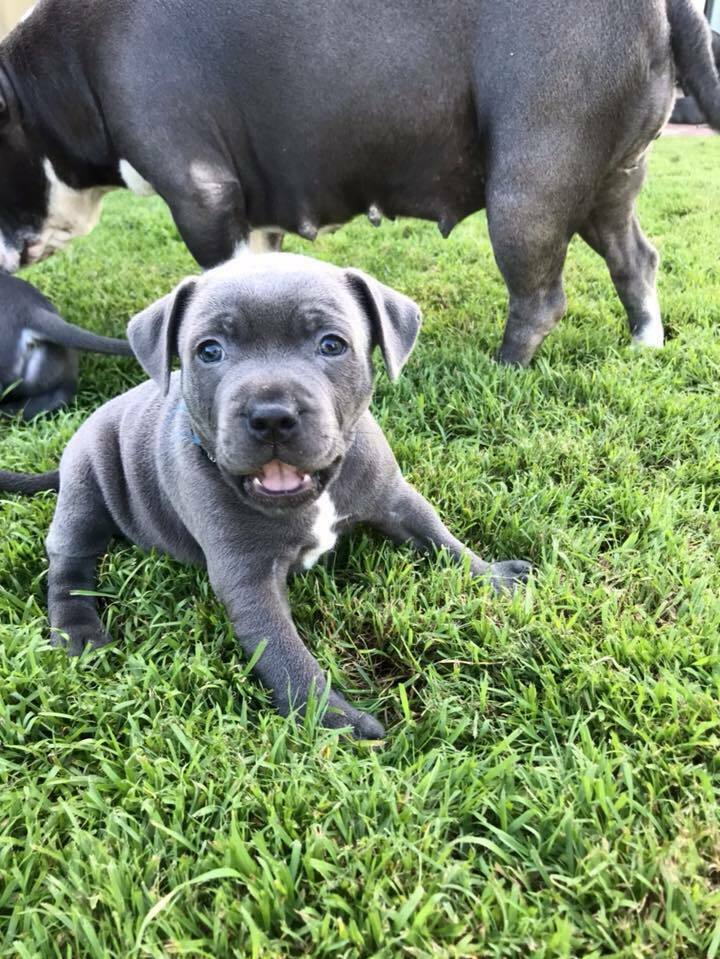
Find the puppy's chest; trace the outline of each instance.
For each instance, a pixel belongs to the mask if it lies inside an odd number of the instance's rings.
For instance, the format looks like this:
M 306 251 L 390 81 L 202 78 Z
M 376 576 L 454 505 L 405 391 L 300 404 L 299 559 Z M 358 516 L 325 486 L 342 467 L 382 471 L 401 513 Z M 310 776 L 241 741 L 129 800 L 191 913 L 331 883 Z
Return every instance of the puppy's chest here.
M 298 561 L 298 566 L 307 570 L 317 563 L 320 557 L 334 547 L 338 536 L 337 529 L 340 519 L 337 513 L 334 502 L 326 491 L 319 498 L 315 504 L 315 515 L 310 532 L 309 544 L 302 549 Z

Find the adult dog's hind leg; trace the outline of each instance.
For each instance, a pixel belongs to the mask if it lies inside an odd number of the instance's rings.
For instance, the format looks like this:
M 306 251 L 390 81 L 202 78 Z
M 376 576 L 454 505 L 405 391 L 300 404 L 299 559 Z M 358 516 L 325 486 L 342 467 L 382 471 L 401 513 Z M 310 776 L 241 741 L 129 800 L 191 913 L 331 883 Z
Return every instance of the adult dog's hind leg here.
M 497 170 L 487 197 L 488 225 L 495 258 L 507 286 L 509 297 L 508 315 L 498 359 L 502 363 L 526 366 L 544 339 L 565 312 L 566 304 L 562 283 L 562 274 L 569 238 L 566 212 L 551 189 L 545 192 L 543 183 L 530 182 L 528 175 L 521 179 L 511 171 Z
M 605 259 L 613 282 L 627 315 L 630 332 L 635 344 L 658 348 L 663 346 L 664 333 L 656 287 L 658 254 L 642 232 L 635 210 L 635 201 L 644 179 L 646 165 L 644 157 L 633 170 L 618 172 L 603 190 L 587 222 L 580 232 L 584 240 Z

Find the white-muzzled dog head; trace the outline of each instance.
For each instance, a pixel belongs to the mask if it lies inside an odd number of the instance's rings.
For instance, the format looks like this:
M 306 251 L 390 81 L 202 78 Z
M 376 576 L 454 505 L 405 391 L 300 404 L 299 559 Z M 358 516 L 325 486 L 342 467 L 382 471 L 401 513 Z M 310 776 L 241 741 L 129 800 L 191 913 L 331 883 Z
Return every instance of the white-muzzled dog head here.
M 72 238 L 87 234 L 98 223 L 102 199 L 108 188 L 75 189 L 61 180 L 49 158 L 43 154 L 32 131 L 23 121 L 22 109 L 8 76 L 0 68 L 0 272 L 13 273 L 23 265 L 41 260 L 64 247 Z

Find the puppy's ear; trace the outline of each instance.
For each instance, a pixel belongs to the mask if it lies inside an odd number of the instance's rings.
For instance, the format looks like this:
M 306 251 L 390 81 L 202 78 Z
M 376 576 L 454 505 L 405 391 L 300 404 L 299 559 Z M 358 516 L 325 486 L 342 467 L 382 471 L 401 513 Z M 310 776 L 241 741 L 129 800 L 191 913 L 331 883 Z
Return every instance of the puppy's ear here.
M 149 376 L 158 383 L 165 395 L 168 391 L 173 358 L 178 355 L 178 334 L 186 310 L 192 298 L 197 282 L 195 278 L 188 278 L 180 283 L 173 292 L 148 307 L 131 320 L 127 330 L 127 336 L 135 356 Z
M 421 321 L 420 309 L 414 301 L 358 270 L 347 270 L 346 274 L 351 290 L 366 313 L 370 322 L 373 340 L 373 347 L 379 346 L 390 381 L 395 381 L 413 349 L 420 329 Z

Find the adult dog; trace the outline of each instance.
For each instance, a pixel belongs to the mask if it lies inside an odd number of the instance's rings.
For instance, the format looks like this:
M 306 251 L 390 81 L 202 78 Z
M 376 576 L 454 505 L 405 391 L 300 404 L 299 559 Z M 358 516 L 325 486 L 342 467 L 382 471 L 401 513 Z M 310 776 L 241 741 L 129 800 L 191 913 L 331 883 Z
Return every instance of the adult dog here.
M 225 261 L 259 229 L 270 243 L 283 230 L 313 237 L 322 225 L 343 223 L 356 214 L 421 217 L 437 221 L 445 236 L 460 219 L 486 206 L 492 247 L 509 292 L 509 310 L 500 356 L 503 362 L 526 364 L 565 310 L 562 275 L 568 241 L 577 232 L 606 259 L 636 342 L 660 347 L 664 336 L 655 286 L 658 255 L 642 233 L 633 208 L 645 174 L 647 149 L 671 112 L 675 64 L 711 123 L 720 129 L 720 93 L 707 24 L 689 0 L 540 0 L 531 7 L 513 0 L 303 0 L 246 0 L 242 3 L 186 0 L 43 0 L 0 46 L 0 264 L 8 271 L 51 252 L 95 223 L 104 190 L 124 185 L 163 196 L 190 251 L 204 268 Z
M 242 648 L 255 659 L 255 671 L 283 712 L 305 704 L 312 688 L 322 694 L 324 674 L 295 631 L 284 588 L 289 572 L 312 566 L 335 542 L 339 533 L 360 522 L 371 524 L 395 541 L 444 549 L 498 589 L 524 581 L 529 565 L 518 560 L 488 565 L 450 534 L 430 505 L 403 478 L 383 434 L 368 410 L 372 388 L 371 351 L 378 346 L 391 379 L 396 377 L 413 347 L 419 328 L 419 311 L 412 301 L 367 276 L 289 254 L 241 258 L 186 282 L 130 322 L 129 337 L 135 353 L 153 380 L 115 398 L 93 414 L 70 441 L 61 461 L 58 504 L 48 538 L 50 623 L 59 642 L 67 640 L 71 654 L 107 642 L 93 599 L 96 561 L 118 533 L 145 548 L 158 548 L 185 562 L 205 565 L 216 595 L 224 602 Z M 351 727 L 357 737 L 378 738 L 384 734 L 379 722 L 349 705 L 339 693 L 331 691 L 326 723 Z M 0 474 L 0 488 L 28 493 L 58 486 L 58 476 L 32 477 Z M 173 356 L 180 356 L 181 373 L 170 374 Z

